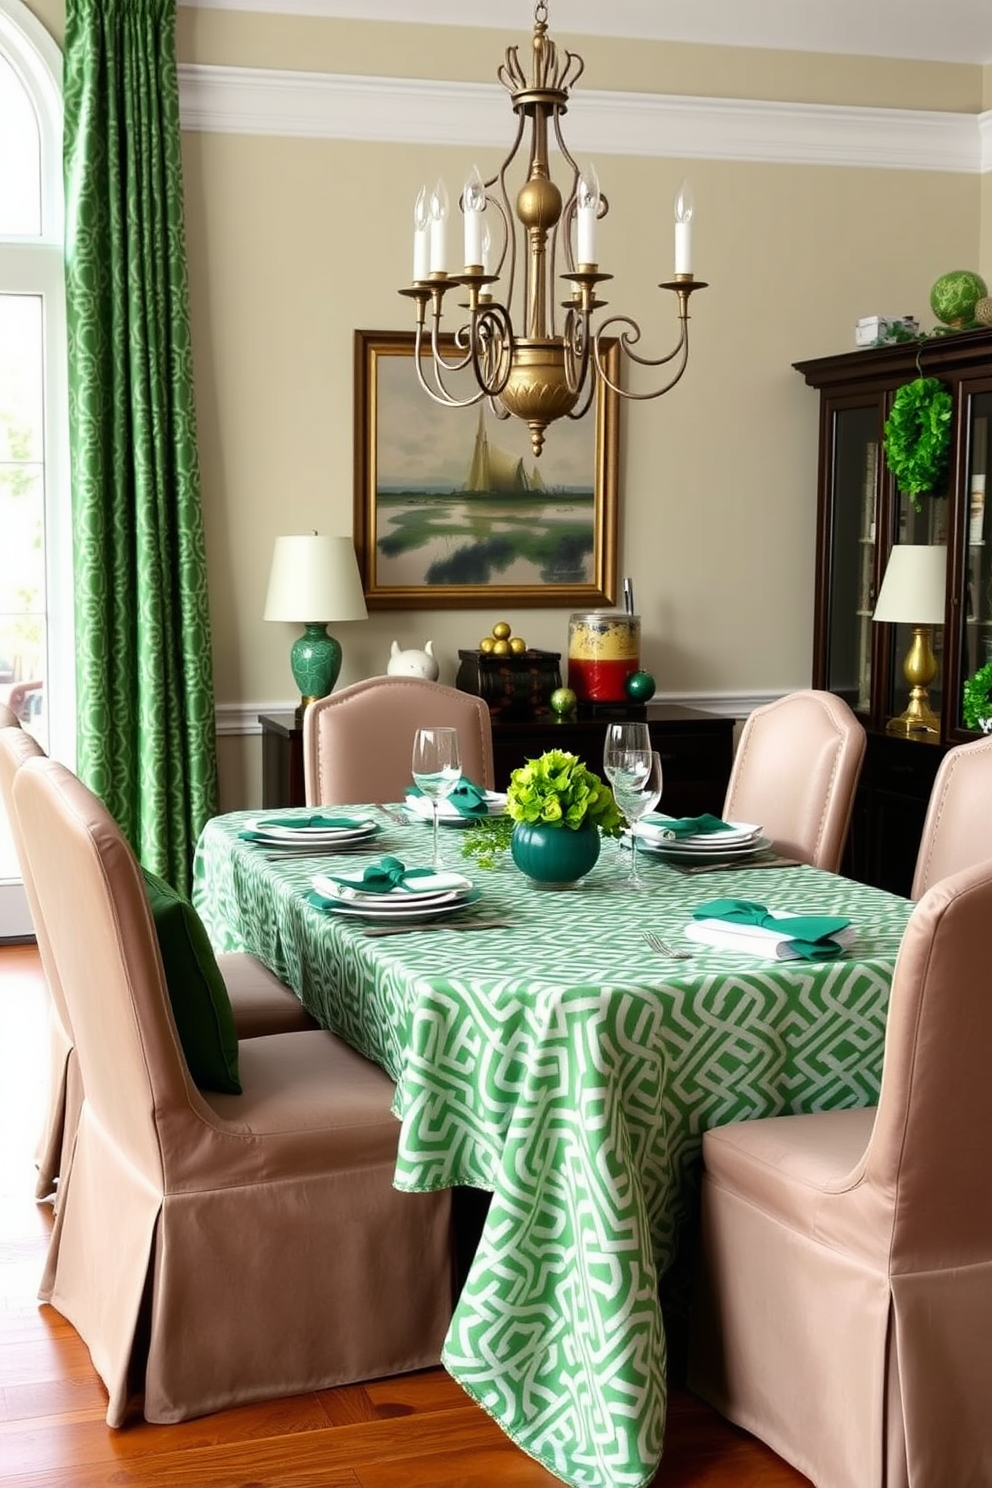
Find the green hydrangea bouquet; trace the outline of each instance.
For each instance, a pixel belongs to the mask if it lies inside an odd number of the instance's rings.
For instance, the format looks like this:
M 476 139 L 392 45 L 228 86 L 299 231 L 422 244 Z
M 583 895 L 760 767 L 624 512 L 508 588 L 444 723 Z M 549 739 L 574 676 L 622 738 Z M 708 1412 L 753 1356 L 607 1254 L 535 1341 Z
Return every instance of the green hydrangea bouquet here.
M 541 823 L 576 829 L 588 821 L 600 827 L 604 835 L 616 837 L 623 831 L 624 823 L 609 787 L 574 754 L 560 750 L 550 750 L 513 771 L 507 795 L 507 813 L 514 822 Z
M 543 824 L 576 830 L 587 822 L 596 825 L 604 836 L 619 837 L 624 829 L 624 821 L 607 784 L 571 752 L 553 749 L 515 769 L 510 777 L 505 815 L 484 818 L 468 831 L 462 854 L 474 859 L 483 867 L 492 866 L 498 853 L 508 848 L 516 823 Z

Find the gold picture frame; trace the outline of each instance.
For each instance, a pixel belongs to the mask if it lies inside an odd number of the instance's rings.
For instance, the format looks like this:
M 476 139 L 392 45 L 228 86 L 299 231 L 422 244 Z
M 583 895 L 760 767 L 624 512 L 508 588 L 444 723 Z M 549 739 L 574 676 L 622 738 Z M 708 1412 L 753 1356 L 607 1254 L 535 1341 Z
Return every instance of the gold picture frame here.
M 616 603 L 619 433 L 618 395 L 599 381 L 588 416 L 551 424 L 540 460 L 530 451 L 529 430 L 518 418 L 498 422 L 485 400 L 465 408 L 441 407 L 420 387 L 412 363 L 414 333 L 357 330 L 354 337 L 355 459 L 354 538 L 368 609 L 535 607 L 594 607 Z M 451 376 L 446 385 L 457 398 L 470 396 L 473 385 L 470 371 Z M 608 375 L 616 383 L 620 352 L 615 341 L 605 351 Z M 457 359 L 453 337 L 442 337 L 442 353 L 450 362 Z

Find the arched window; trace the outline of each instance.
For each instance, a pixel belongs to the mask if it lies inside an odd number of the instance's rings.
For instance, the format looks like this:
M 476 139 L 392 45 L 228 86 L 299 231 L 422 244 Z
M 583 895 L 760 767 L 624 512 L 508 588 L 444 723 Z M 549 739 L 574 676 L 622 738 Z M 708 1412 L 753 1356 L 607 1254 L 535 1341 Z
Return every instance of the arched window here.
M 0 694 L 49 751 L 71 766 L 74 762 L 74 664 L 63 247 L 61 56 L 56 44 L 21 0 L 0 0 L 0 297 Z M 0 819 L 0 937 L 26 932 L 21 897 L 11 883 L 18 875 L 5 820 Z

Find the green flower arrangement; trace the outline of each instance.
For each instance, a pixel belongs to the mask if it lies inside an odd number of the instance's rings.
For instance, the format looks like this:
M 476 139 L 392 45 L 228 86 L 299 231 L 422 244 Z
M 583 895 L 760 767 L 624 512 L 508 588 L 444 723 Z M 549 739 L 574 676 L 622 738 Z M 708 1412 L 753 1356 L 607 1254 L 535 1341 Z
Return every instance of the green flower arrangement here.
M 975 674 L 966 680 L 963 686 L 963 700 L 962 713 L 964 722 L 969 728 L 980 729 L 984 732 L 990 731 L 986 726 L 992 718 L 992 660 L 985 663 Z
M 513 771 L 507 795 L 507 814 L 516 822 L 549 824 L 576 829 L 588 821 L 598 826 L 607 836 L 620 836 L 625 825 L 609 787 L 574 754 L 560 750 L 550 750 Z
M 909 496 L 915 511 L 922 511 L 921 495 L 944 494 L 942 487 L 949 459 L 951 436 L 952 396 L 939 379 L 921 377 L 897 389 L 889 416 L 884 427 L 884 449 L 887 466 L 896 480 L 899 491 Z
M 503 816 L 484 818 L 469 830 L 463 848 L 463 855 L 474 859 L 483 867 L 493 867 L 498 853 L 507 849 L 516 823 L 536 824 L 541 823 L 575 831 L 588 822 L 597 826 L 604 836 L 619 837 L 624 829 L 624 821 L 608 786 L 574 754 L 560 750 L 551 750 L 513 770 L 508 788 L 506 812 Z

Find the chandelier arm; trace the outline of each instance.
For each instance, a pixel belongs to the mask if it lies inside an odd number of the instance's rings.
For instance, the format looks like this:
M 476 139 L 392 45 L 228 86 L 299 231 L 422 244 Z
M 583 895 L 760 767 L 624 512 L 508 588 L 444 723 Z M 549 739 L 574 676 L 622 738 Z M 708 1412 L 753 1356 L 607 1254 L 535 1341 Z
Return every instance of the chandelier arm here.
M 680 332 L 679 339 L 673 349 L 665 355 L 657 358 L 649 358 L 639 354 L 632 349 L 642 336 L 640 325 L 628 316 L 616 316 L 602 322 L 597 331 L 597 338 L 605 333 L 608 327 L 624 325 L 631 329 L 621 332 L 619 339 L 623 352 L 632 361 L 641 366 L 652 368 L 664 366 L 671 362 L 682 353 L 687 355 L 688 337 L 688 319 L 680 317 Z
M 676 385 L 686 368 L 689 351 L 688 323 L 682 322 L 679 343 L 666 357 L 652 360 L 641 357 L 630 351 L 631 341 L 639 338 L 640 330 L 636 323 L 627 317 L 617 316 L 603 322 L 595 334 L 593 353 L 597 373 L 607 387 L 627 400 L 646 401 L 659 397 Z M 625 324 L 631 327 L 634 334 L 624 331 L 619 336 L 620 352 L 639 365 L 647 367 L 658 367 L 670 363 L 675 357 L 679 357 L 677 368 L 667 382 L 656 389 L 646 392 L 636 392 L 621 387 L 610 378 L 606 370 L 601 352 L 600 340 L 607 328 Z
M 517 261 L 517 236 L 514 226 L 514 213 L 506 182 L 506 174 L 517 152 L 523 135 L 524 117 L 519 116 L 517 138 L 510 153 L 503 162 L 498 173 L 498 179 L 502 200 L 501 215 L 503 219 L 506 241 L 503 258 L 509 253 L 509 268 L 506 292 L 504 297 L 505 303 L 509 306 L 513 303 Z M 499 265 L 502 272 L 503 259 Z
M 435 382 L 440 385 L 439 372 L 456 374 L 463 371 L 471 365 L 472 355 L 466 327 L 460 327 L 453 337 L 454 344 L 457 349 L 465 348 L 464 355 L 458 360 L 449 362 L 445 358 L 440 347 L 440 315 L 433 317 L 430 339 L 430 354 L 435 374 Z
M 595 376 L 590 376 L 585 379 L 585 387 L 581 402 L 565 416 L 572 420 L 582 419 L 590 409 L 597 387 L 597 381 Z
M 480 307 L 473 319 L 470 342 L 470 352 L 474 374 L 482 391 L 492 399 L 498 397 L 506 386 L 512 369 L 513 330 L 509 314 L 503 305 L 495 302 Z
M 567 387 L 580 399 L 588 376 L 591 340 L 588 313 L 570 306 L 566 314 L 563 341 L 564 365 Z M 587 399 L 583 408 L 589 407 Z
M 560 154 L 572 171 L 572 180 L 570 193 L 564 202 L 558 229 L 562 233 L 563 254 L 567 271 L 574 271 L 575 265 L 571 239 L 571 226 L 574 215 L 580 171 L 577 163 L 569 152 L 562 133 L 560 111 L 554 113 L 554 129 L 556 141 Z M 554 277 L 554 262 L 552 262 L 552 277 Z
M 478 389 L 471 397 L 461 400 L 453 396 L 445 387 L 441 375 L 441 370 L 458 371 L 457 367 L 449 368 L 432 353 L 430 358 L 424 355 L 423 332 L 423 325 L 418 325 L 415 336 L 414 357 L 416 377 L 421 388 L 433 401 L 446 407 L 467 407 L 479 402 L 484 395 L 484 389 Z M 428 360 L 434 377 L 434 388 L 430 384 L 425 375 L 424 364 Z

